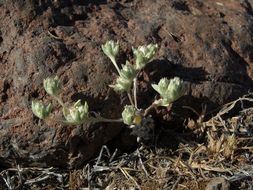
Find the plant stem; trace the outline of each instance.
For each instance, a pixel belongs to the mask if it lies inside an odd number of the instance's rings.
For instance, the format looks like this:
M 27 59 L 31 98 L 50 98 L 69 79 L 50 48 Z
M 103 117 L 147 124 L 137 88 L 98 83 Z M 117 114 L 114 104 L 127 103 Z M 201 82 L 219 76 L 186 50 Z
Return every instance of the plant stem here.
M 97 117 L 90 117 L 88 120 L 93 123 L 104 122 L 109 123 L 107 122 L 113 123 L 118 122 L 122 122 L 123 121 L 122 118 L 118 119 L 110 119 L 104 118 L 99 115 L 95 116 Z
M 49 117 L 45 119 L 47 121 L 57 123 L 55 122 L 60 123 L 66 124 L 66 121 L 61 119 L 55 119 L 51 117 Z
M 111 60 L 116 69 L 120 76 L 120 70 L 116 62 L 115 57 L 110 57 Z
M 61 124 L 72 125 L 80 125 L 85 123 L 88 124 L 86 123 L 91 124 L 93 124 L 101 122 L 108 123 L 117 123 L 122 122 L 124 121 L 120 118 L 121 119 L 107 119 L 100 116 L 96 117 L 90 117 L 85 120 L 81 122 L 72 122 L 74 123 L 63 120 L 60 120 L 50 119 L 50 121 L 59 122 L 63 123 Z
M 66 107 L 61 98 L 57 96 L 52 96 L 64 109 Z
M 127 92 L 128 97 L 131 104 L 133 107 L 135 105 L 131 96 L 130 92 Z
M 157 106 L 157 103 L 156 105 L 154 101 L 149 107 L 145 109 L 144 113 L 144 117 L 148 115 L 149 112 Z
M 136 109 L 138 109 L 137 96 L 137 76 L 136 76 L 133 81 L 133 89 L 134 93 L 133 91 L 134 95 L 134 104 Z
M 100 122 L 112 122 L 110 123 L 118 122 L 122 122 L 124 121 L 120 118 L 121 119 L 110 119 L 102 118 Z

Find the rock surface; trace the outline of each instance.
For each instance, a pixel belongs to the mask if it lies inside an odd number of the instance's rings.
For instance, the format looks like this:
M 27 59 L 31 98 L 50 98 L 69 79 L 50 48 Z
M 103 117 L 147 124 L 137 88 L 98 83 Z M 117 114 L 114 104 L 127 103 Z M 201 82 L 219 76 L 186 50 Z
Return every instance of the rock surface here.
M 182 105 L 190 106 L 197 110 L 201 110 L 201 106 L 206 104 L 208 109 L 211 110 L 252 90 L 253 82 L 253 14 L 252 5 L 249 1 L 225 0 L 216 1 L 184 0 L 140 0 L 106 1 L 102 0 L 82 1 L 67 0 L 63 1 L 3 0 L 0 4 L 0 151 L 0 165 L 5 166 L 25 165 L 46 166 L 77 167 L 97 153 L 101 146 L 119 136 L 123 129 L 124 125 L 104 124 L 99 124 L 92 126 L 69 127 L 46 123 L 39 121 L 32 115 L 30 106 L 33 99 L 42 100 L 46 102 L 52 100 L 45 93 L 42 87 L 42 80 L 48 76 L 58 75 L 63 83 L 64 88 L 61 95 L 64 101 L 87 100 L 91 109 L 109 118 L 119 118 L 123 107 L 127 100 L 124 95 L 119 96 L 107 87 L 112 82 L 116 75 L 114 67 L 101 51 L 100 45 L 109 39 L 120 40 L 121 50 L 118 62 L 123 63 L 126 57 L 132 61 L 131 47 L 153 42 L 159 44 L 159 50 L 154 61 L 147 66 L 139 79 L 144 81 L 139 84 L 139 105 L 145 108 L 153 101 L 156 94 L 151 88 L 151 83 L 158 82 L 161 77 L 171 77 L 178 76 L 186 81 L 187 94 L 176 103 L 173 112 L 169 113 L 165 110 L 159 110 L 158 119 L 171 120 L 168 115 L 177 117 L 182 120 L 193 114 L 188 110 L 182 109 Z

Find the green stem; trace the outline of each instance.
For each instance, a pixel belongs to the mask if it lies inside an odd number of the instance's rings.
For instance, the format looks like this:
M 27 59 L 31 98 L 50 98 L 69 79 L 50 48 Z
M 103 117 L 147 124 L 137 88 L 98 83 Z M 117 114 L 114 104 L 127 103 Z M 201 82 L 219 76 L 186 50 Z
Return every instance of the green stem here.
M 134 104 L 136 109 L 138 109 L 137 96 L 137 77 L 135 77 L 133 81 L 133 89 L 134 93 L 133 91 L 134 97 Z
M 123 122 L 123 119 L 122 118 L 118 119 L 111 119 L 101 118 L 100 122 L 112 122 L 110 123 L 119 122 Z
M 108 122 L 112 123 L 119 122 L 123 122 L 122 118 L 118 119 L 110 119 L 104 118 L 98 115 L 99 116 L 94 117 L 90 117 L 89 120 L 91 123 L 97 123 L 101 122 L 110 123 Z
M 148 115 L 149 112 L 157 106 L 157 103 L 156 105 L 154 101 L 149 107 L 145 109 L 144 113 L 144 117 Z
M 111 60 L 116 69 L 120 76 L 120 70 L 116 62 L 115 57 L 110 57 Z
M 61 98 L 57 96 L 52 96 L 64 109 L 66 107 Z
M 61 119 L 55 119 L 51 117 L 44 119 L 51 122 L 59 123 L 63 123 L 66 124 L 66 121 Z
M 131 92 L 127 92 L 128 98 L 132 106 L 135 106 L 134 102 L 130 93 Z
M 86 123 L 86 124 L 89 123 L 87 124 L 103 123 L 116 123 L 123 122 L 123 120 L 121 119 L 108 119 L 101 117 L 97 118 L 95 117 L 92 117 L 88 118 L 89 119 L 83 121 L 83 122 L 78 123 L 65 121 L 60 121 L 64 124 L 71 125 L 80 125 Z

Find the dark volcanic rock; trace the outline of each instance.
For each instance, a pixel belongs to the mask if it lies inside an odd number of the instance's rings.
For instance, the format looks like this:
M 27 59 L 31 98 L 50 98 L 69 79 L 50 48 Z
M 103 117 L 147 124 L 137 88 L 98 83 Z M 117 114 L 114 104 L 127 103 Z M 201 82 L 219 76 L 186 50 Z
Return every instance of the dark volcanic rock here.
M 101 146 L 119 135 L 124 125 L 100 124 L 93 126 L 68 127 L 38 121 L 31 113 L 31 100 L 36 99 L 47 101 L 51 100 L 45 93 L 42 87 L 42 80 L 47 76 L 58 75 L 63 82 L 64 88 L 61 95 L 65 101 L 88 100 L 90 108 L 108 118 L 119 118 L 125 101 L 125 96 L 119 96 L 107 88 L 115 77 L 115 70 L 110 62 L 103 54 L 100 47 L 106 40 L 112 39 L 119 40 L 122 49 L 119 58 L 119 62 L 123 63 L 125 58 L 132 60 L 131 47 L 153 42 L 158 43 L 160 48 L 155 60 L 146 68 L 139 78 L 145 82 L 139 83 L 140 90 L 139 105 L 145 107 L 154 100 L 156 94 L 151 88 L 151 83 L 156 82 L 162 77 L 169 77 L 178 76 L 187 82 L 187 93 L 175 105 L 174 113 L 169 113 L 165 110 L 157 110 L 164 119 L 170 120 L 169 114 L 183 120 L 192 114 L 181 108 L 182 105 L 190 106 L 197 110 L 201 110 L 201 104 L 205 105 L 210 110 L 242 95 L 252 89 L 253 67 L 253 22 L 252 5 L 247 1 L 241 1 L 235 0 L 214 2 L 210 0 L 203 1 L 193 0 L 186 1 L 182 0 L 169 1 L 165 0 L 107 1 L 86 1 L 80 2 L 72 0 L 60 1 L 4 0 L 0 2 L 0 154 L 0 165 L 12 166 L 18 163 L 27 165 L 66 166 L 78 166 L 93 156 Z

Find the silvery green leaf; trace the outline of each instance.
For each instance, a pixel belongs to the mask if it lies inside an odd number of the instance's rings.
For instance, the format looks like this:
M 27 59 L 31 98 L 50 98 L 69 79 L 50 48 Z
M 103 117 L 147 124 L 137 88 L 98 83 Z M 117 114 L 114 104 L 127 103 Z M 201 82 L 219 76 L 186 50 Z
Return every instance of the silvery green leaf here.
M 103 46 L 102 44 L 102 49 L 105 54 L 110 58 L 113 57 L 115 58 L 117 55 L 119 51 L 119 43 L 112 40 L 109 40 L 111 41 L 107 41 Z
M 45 119 L 48 116 L 52 109 L 52 105 L 51 104 L 47 105 L 45 105 L 39 102 L 32 101 L 32 111 L 34 114 L 36 116 L 41 119 Z
M 83 106 L 84 111 L 82 112 L 87 113 L 89 112 L 89 107 L 87 102 L 85 100 L 84 108 Z
M 67 121 L 71 119 L 70 116 L 69 109 L 65 107 L 64 106 L 62 112 L 63 110 L 63 115 L 64 117 Z
M 111 40 L 112 41 L 108 41 L 103 45 L 101 46 L 103 51 L 112 62 L 114 66 L 118 72 L 119 74 L 120 72 L 120 70 L 116 62 L 116 57 L 119 51 L 119 43 L 117 42 L 115 42 Z
M 159 87 L 159 85 L 157 84 L 151 84 L 152 88 L 160 94 L 161 93 Z
M 160 94 L 161 98 L 161 99 L 155 102 L 158 105 L 163 106 L 167 106 L 181 97 L 184 91 L 183 86 L 183 82 L 180 78 L 176 77 L 172 78 L 174 79 L 168 80 L 167 78 L 163 78 L 159 81 L 158 85 L 154 84 L 151 86 Z
M 127 61 L 125 65 L 122 65 L 122 69 L 120 71 L 120 75 L 121 77 L 126 79 L 127 80 L 132 80 L 136 77 L 137 73 L 137 72 L 132 64 L 131 64 Z
M 78 107 L 82 106 L 81 101 L 80 99 L 74 103 L 74 107 L 78 108 Z
M 152 84 L 152 86 L 162 97 L 166 96 L 167 90 L 168 90 L 169 82 L 170 82 L 167 78 L 164 78 L 160 79 L 160 80 L 158 84 Z
M 159 82 L 158 84 L 159 88 L 159 92 L 161 96 L 165 98 L 168 94 L 167 94 L 169 91 L 168 87 L 169 87 L 170 82 L 171 81 L 166 78 L 162 78 Z
M 132 81 L 130 80 L 125 79 L 121 77 L 118 77 L 116 81 L 116 84 L 112 85 L 108 85 L 115 90 L 117 92 L 127 92 L 131 89 L 132 83 Z
M 67 122 L 71 124 L 80 124 L 86 120 L 89 116 L 88 109 L 88 105 L 86 101 L 85 104 L 81 104 L 81 100 L 76 101 L 78 102 L 73 103 L 75 104 L 70 108 L 63 107 L 63 114 Z
M 137 49 L 133 48 L 132 48 L 134 56 L 136 61 L 135 66 L 136 70 L 140 70 L 145 67 L 147 63 L 149 63 L 154 56 L 158 48 L 158 45 L 156 44 L 150 44 L 146 46 L 139 46 Z
M 70 119 L 69 122 L 77 123 L 81 122 L 81 119 L 79 110 L 78 110 L 74 108 L 70 108 L 69 111 L 70 116 L 69 119 Z
M 111 85 L 108 86 L 113 89 L 115 92 L 124 92 L 125 91 L 124 87 L 116 83 L 117 84 Z
M 126 125 L 130 125 L 134 123 L 133 122 L 135 116 L 136 108 L 135 110 L 134 106 L 130 105 L 126 105 L 124 108 L 123 112 L 122 113 L 122 117 L 123 121 Z
M 144 68 L 148 62 L 146 60 L 142 54 L 140 53 L 138 54 L 137 54 L 135 58 L 136 60 L 135 64 L 135 68 L 136 70 L 140 70 Z
M 122 65 L 122 68 L 119 73 L 120 75 L 116 80 L 116 84 L 112 85 L 109 85 L 110 87 L 114 89 L 114 91 L 119 92 L 125 92 L 123 91 L 129 92 L 132 86 L 133 80 L 136 76 L 137 75 L 137 71 L 135 69 L 133 65 L 132 65 L 128 62 L 127 61 L 125 65 Z
M 43 80 L 43 84 L 44 88 L 49 95 L 53 96 L 57 96 L 60 89 L 60 82 L 58 76 L 53 77 L 55 78 L 51 77 L 47 78 Z
M 162 100 L 161 98 L 160 106 L 168 107 L 172 102 L 171 100 L 164 98 Z
M 180 97 L 182 96 L 183 92 L 183 81 L 178 77 L 174 77 L 176 78 L 171 79 L 168 87 L 167 94 L 167 99 L 168 99 L 172 102 L 176 100 Z

